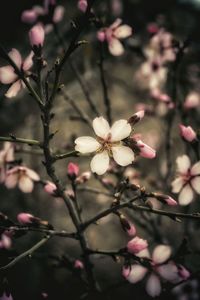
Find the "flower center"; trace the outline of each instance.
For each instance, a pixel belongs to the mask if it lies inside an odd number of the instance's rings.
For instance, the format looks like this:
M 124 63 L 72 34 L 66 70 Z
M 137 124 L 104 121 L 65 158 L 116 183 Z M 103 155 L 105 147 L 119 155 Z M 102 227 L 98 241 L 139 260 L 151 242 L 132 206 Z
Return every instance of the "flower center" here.
M 95 152 L 100 153 L 104 151 L 108 151 L 107 152 L 110 157 L 114 156 L 112 154 L 112 147 L 117 146 L 115 145 L 120 145 L 120 142 L 112 142 L 110 141 L 111 137 L 111 135 L 108 135 L 107 139 L 104 139 L 97 137 L 98 142 L 101 144 L 100 148 L 96 150 L 98 151 Z

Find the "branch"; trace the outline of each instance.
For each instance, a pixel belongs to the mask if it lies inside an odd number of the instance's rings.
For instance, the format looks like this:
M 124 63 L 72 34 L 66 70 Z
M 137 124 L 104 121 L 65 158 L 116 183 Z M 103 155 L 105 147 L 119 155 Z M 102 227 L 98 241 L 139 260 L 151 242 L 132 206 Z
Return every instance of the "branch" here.
M 20 138 L 18 138 L 13 135 L 9 136 L 11 137 L 0 137 L 0 141 L 6 141 L 16 143 L 20 143 L 30 145 L 30 146 L 35 145 L 41 147 L 41 143 L 39 141 L 35 140 Z

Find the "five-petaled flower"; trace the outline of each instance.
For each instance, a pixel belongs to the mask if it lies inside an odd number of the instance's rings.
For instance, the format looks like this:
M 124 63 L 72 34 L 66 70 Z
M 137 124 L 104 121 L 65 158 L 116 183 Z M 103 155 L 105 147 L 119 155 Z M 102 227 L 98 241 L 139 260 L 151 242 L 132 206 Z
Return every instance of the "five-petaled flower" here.
M 172 183 L 172 191 L 175 193 L 180 193 L 178 198 L 180 205 L 188 205 L 193 199 L 194 195 L 194 191 L 200 194 L 200 161 L 199 161 L 192 166 L 189 158 L 186 154 L 182 156 L 178 157 L 176 161 L 177 165 L 178 176 Z
M 23 82 L 18 76 L 15 72 L 14 68 L 12 66 L 8 65 L 0 68 L 0 82 L 4 84 L 11 84 L 10 88 L 8 90 L 5 95 L 7 98 L 11 98 L 16 96 L 20 90 L 24 87 L 24 83 Z M 28 71 L 29 71 L 33 64 L 33 59 L 32 61 L 33 56 L 33 52 L 31 50 L 31 52 L 23 62 L 21 55 L 17 49 L 13 48 L 8 54 L 9 56 L 20 70 L 25 74 L 23 75 L 29 75 Z
M 79 137 L 75 141 L 75 150 L 79 152 L 84 154 L 91 153 L 96 153 L 91 162 L 91 170 L 99 175 L 103 174 L 108 170 L 109 166 L 109 157 L 113 157 L 117 164 L 121 166 L 126 166 L 130 164 L 134 161 L 134 153 L 131 148 L 124 145 L 122 141 L 126 138 L 129 137 L 132 130 L 131 125 L 127 121 L 122 119 L 117 121 L 110 127 L 107 121 L 102 117 L 98 117 L 93 120 L 93 128 L 97 136 L 96 139 L 92 137 L 88 136 Z
M 130 37 L 132 34 L 132 29 L 130 26 L 126 25 L 121 25 L 122 21 L 121 19 L 118 19 L 109 27 L 104 28 L 99 31 L 98 30 L 97 37 L 100 42 L 102 42 L 107 41 L 109 50 L 111 54 L 115 56 L 119 56 L 123 54 L 124 52 L 124 48 L 120 40 L 123 39 Z

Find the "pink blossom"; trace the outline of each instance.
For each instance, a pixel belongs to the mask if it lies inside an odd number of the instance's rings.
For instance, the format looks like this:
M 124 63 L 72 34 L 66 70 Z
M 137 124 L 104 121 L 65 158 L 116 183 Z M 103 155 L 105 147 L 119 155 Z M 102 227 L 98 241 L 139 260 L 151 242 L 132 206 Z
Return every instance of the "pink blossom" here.
M 3 148 L 0 152 L 0 181 L 1 183 L 4 182 L 6 174 L 7 166 L 8 163 L 14 161 L 14 148 L 13 143 L 7 142 L 5 142 Z
M 33 222 L 31 221 L 33 221 L 35 217 L 32 215 L 28 213 L 20 213 L 17 215 L 17 219 L 19 223 L 24 224 L 29 224 Z
M 154 34 L 158 32 L 159 30 L 159 28 L 157 24 L 155 23 L 149 23 L 147 26 L 147 30 L 150 34 Z
M 33 10 L 26 10 L 22 13 L 21 18 L 22 22 L 30 24 L 32 24 L 36 22 L 38 16 L 36 11 L 32 9 Z
M 79 0 L 78 3 L 78 9 L 82 11 L 82 12 L 86 12 L 86 11 L 88 5 L 87 0 Z
M 165 198 L 166 203 L 170 206 L 176 206 L 177 204 L 176 199 L 175 201 L 172 197 L 168 196 L 169 197 Z
M 6 249 L 10 249 L 12 244 L 12 241 L 9 235 L 5 233 L 1 234 L 0 244 L 0 248 Z
M 79 168 L 78 164 L 77 164 L 70 162 L 68 165 L 67 172 L 69 177 L 73 179 L 74 177 L 74 179 L 78 176 L 79 172 Z
M 53 196 L 55 196 L 55 191 L 56 193 L 57 188 L 55 184 L 49 181 L 48 180 L 44 186 L 44 190 L 49 194 Z
M 110 27 L 107 27 L 102 29 L 97 33 L 97 37 L 101 43 L 102 42 L 107 41 L 109 50 L 111 54 L 115 56 L 119 56 L 123 54 L 124 52 L 124 48 L 120 40 L 123 39 L 130 37 L 132 34 L 132 29 L 130 26 L 126 25 L 121 25 L 122 21 L 121 19 L 117 19 Z
M 84 267 L 83 262 L 79 260 L 75 260 L 74 264 L 74 268 L 79 269 L 84 269 Z
M 184 108 L 187 109 L 197 108 L 200 107 L 200 97 L 199 93 L 195 92 L 190 92 L 187 96 L 184 103 Z
M 180 134 L 184 140 L 189 141 L 187 142 L 191 142 L 195 140 L 196 140 L 197 136 L 195 132 L 191 126 L 187 126 L 187 127 L 181 124 L 179 126 L 180 130 Z
M 37 47 L 42 47 L 44 43 L 44 40 L 45 34 L 43 26 L 40 24 L 38 24 L 34 26 L 29 32 L 29 37 L 30 43 L 32 47 L 36 46 Z
M 26 167 L 21 166 L 17 166 L 7 171 L 6 176 L 5 182 L 5 186 L 9 189 L 15 188 L 17 185 L 21 191 L 25 193 L 31 193 L 33 190 L 34 186 L 34 182 L 36 182 L 40 180 L 40 178 L 38 174 L 34 171 Z
M 135 228 L 134 224 L 130 223 L 130 225 L 129 223 L 130 227 L 131 228 L 127 229 L 127 234 L 131 237 L 135 236 L 136 232 L 136 228 Z
M 189 157 L 186 155 L 182 155 L 184 156 L 180 156 L 176 159 L 177 167 L 177 171 L 178 175 L 176 179 L 172 182 L 172 191 L 175 193 L 180 193 L 178 198 L 180 205 L 187 205 L 191 203 L 193 199 L 194 195 L 194 191 L 199 194 L 200 194 L 200 161 L 199 161 L 192 166 Z
M 11 84 L 10 88 L 8 90 L 5 95 L 7 98 L 11 98 L 16 96 L 20 90 L 24 87 L 24 83 L 23 82 L 18 76 L 15 72 L 14 68 L 12 66 L 8 65 L 0 68 L 0 82 L 4 84 Z M 21 55 L 18 50 L 13 48 L 8 54 L 10 58 L 11 58 L 18 68 L 24 72 L 25 76 L 29 75 L 29 71 L 33 64 L 33 59 L 32 61 L 33 56 L 33 52 L 30 53 L 24 61 L 22 61 L 22 59 Z
M 156 151 L 152 148 L 146 144 L 144 143 L 140 140 L 137 141 L 137 146 L 138 146 L 140 151 L 139 155 L 143 157 L 151 159 L 155 158 L 156 154 Z
M 138 237 L 137 235 L 136 237 L 135 237 L 127 243 L 127 248 L 128 252 L 133 253 L 131 254 L 135 254 L 147 248 L 148 246 L 148 245 L 147 241 L 143 239 Z

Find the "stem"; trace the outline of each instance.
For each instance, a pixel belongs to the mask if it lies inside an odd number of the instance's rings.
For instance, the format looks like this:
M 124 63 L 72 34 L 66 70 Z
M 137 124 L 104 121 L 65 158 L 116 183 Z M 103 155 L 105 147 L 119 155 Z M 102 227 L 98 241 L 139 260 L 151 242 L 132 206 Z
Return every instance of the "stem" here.
M 30 146 L 35 145 L 41 147 L 41 145 L 39 141 L 35 140 L 20 138 L 18 138 L 14 136 L 9 136 L 11 137 L 0 137 L 0 141 L 7 141 L 15 143 L 20 143 L 30 145 Z

